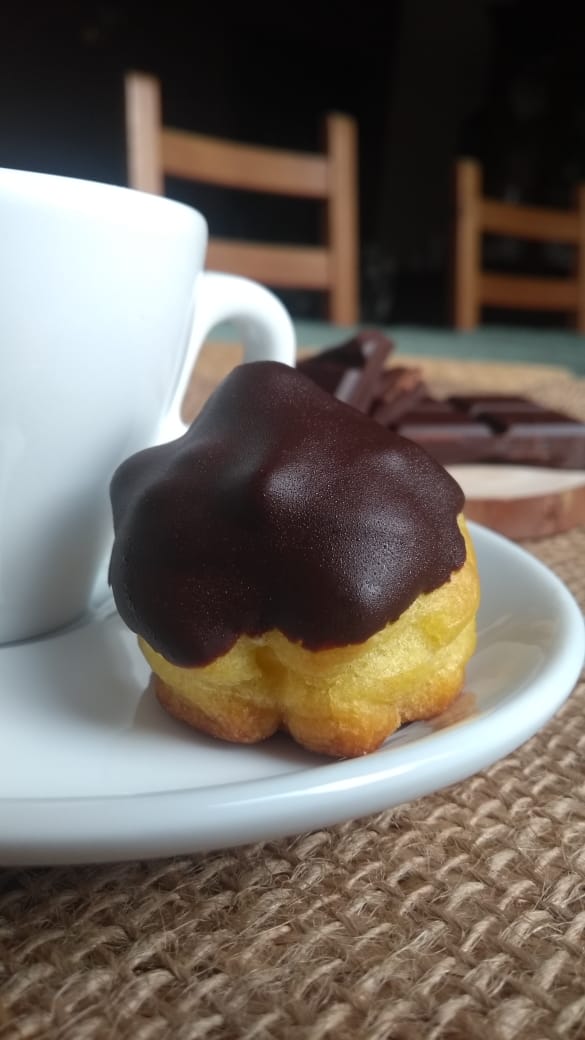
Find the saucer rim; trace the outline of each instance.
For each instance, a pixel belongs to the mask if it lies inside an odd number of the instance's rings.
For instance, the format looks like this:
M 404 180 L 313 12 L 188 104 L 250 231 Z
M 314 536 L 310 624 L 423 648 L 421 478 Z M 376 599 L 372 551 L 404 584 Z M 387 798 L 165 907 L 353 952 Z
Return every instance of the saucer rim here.
M 536 575 L 549 596 L 549 614 L 558 609 L 561 619 L 557 641 L 535 677 L 497 703 L 493 710 L 423 736 L 406 745 L 384 747 L 362 758 L 328 762 L 278 775 L 195 788 L 120 794 L 49 797 L 0 798 L 0 864 L 24 866 L 97 862 L 189 854 L 277 838 L 362 817 L 438 791 L 478 772 L 512 752 L 543 727 L 575 689 L 585 657 L 585 621 L 573 594 L 554 572 L 524 548 L 493 531 L 469 521 L 470 531 L 483 552 L 495 551 Z M 63 639 L 96 620 L 93 615 L 81 623 L 41 639 Z M 465 727 L 466 738 L 461 747 L 461 726 Z

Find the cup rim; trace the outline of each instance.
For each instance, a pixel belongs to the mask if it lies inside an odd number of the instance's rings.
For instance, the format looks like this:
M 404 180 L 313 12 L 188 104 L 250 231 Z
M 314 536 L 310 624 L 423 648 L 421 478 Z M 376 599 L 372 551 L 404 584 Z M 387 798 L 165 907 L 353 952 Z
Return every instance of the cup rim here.
M 109 204 L 116 203 L 116 209 L 132 210 L 138 218 L 142 212 L 146 216 L 159 218 L 166 222 L 171 215 L 178 226 L 184 226 L 186 221 L 199 226 L 201 231 L 207 235 L 208 224 L 204 215 L 195 207 L 163 195 L 158 195 L 126 186 L 93 179 L 26 169 L 0 166 L 0 200 L 6 190 L 12 197 L 19 196 L 24 200 L 29 199 L 37 204 L 45 202 L 67 211 L 77 210 L 87 212 L 87 201 L 106 214 Z

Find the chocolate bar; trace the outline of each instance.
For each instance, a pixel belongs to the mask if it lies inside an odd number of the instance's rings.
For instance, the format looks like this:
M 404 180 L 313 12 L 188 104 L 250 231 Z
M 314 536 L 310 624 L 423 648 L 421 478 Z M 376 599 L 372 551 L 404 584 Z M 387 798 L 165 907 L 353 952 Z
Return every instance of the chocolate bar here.
M 525 398 L 515 399 L 495 396 L 470 395 L 447 398 L 447 404 L 453 410 L 449 413 L 420 410 L 406 413 L 393 428 L 402 435 L 414 440 L 445 465 L 467 462 L 506 463 L 573 469 L 585 468 L 585 424 L 565 414 L 545 408 Z
M 546 408 L 521 395 L 501 394 L 455 394 L 443 399 L 435 399 L 428 391 L 419 369 L 406 366 L 385 367 L 385 362 L 393 348 L 392 342 L 380 334 L 363 333 L 338 347 L 331 348 L 298 364 L 299 368 L 334 395 L 356 406 L 386 427 L 420 444 L 444 465 L 468 462 L 511 463 L 568 469 L 585 469 L 585 423 L 564 413 Z

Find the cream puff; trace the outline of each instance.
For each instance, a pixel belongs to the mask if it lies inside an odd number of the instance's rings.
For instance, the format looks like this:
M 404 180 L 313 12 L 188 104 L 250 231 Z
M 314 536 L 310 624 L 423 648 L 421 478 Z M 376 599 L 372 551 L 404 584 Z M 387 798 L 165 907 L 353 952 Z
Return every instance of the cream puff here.
M 282 728 L 306 748 L 336 757 L 358 756 L 375 749 L 404 722 L 432 717 L 447 707 L 462 689 L 466 665 L 475 648 L 479 581 L 473 545 L 463 517 L 464 493 L 448 472 L 419 446 L 394 434 L 350 406 L 334 398 L 293 367 L 269 361 L 239 365 L 224 379 L 182 438 L 132 455 L 119 467 L 110 483 L 115 535 L 110 567 L 110 582 L 119 614 L 137 638 L 155 677 L 157 696 L 166 710 L 195 729 L 234 743 L 254 743 Z

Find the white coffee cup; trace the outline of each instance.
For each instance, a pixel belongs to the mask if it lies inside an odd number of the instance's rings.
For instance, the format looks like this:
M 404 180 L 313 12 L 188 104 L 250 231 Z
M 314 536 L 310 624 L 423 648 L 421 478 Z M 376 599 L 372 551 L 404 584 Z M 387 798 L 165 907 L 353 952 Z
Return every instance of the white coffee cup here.
M 198 350 L 211 328 L 229 319 L 240 327 L 245 360 L 272 359 L 294 364 L 294 330 L 287 312 L 275 296 L 256 282 L 228 275 L 203 271 L 207 242 L 207 223 L 199 212 L 178 202 L 117 186 L 25 171 L 0 169 L 0 644 L 41 635 L 80 619 L 107 590 L 107 563 L 113 538 L 108 485 L 116 466 L 132 452 L 179 435 L 184 429 L 179 410 Z

